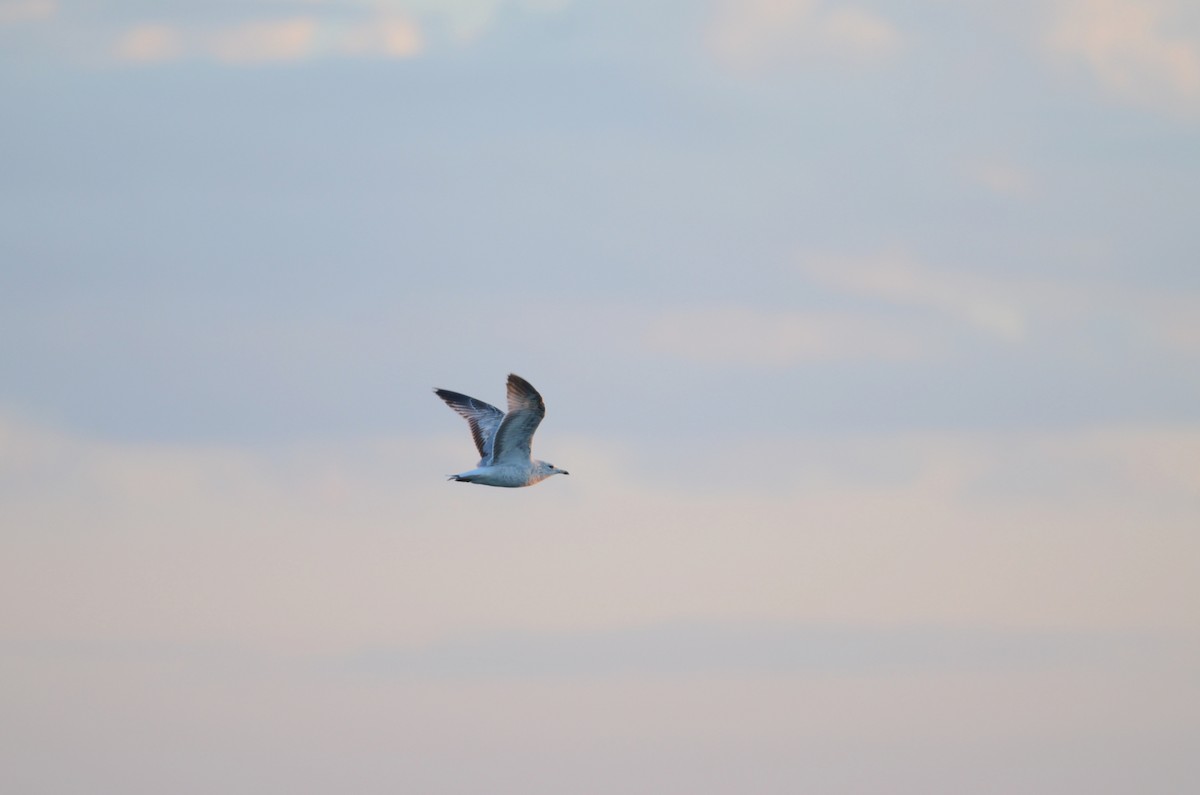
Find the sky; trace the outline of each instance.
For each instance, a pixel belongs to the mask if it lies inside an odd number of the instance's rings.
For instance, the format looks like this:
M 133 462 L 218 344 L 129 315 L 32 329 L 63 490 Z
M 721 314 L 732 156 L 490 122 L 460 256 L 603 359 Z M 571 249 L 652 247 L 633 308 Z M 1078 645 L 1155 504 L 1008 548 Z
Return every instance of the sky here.
M 1200 6 L 1190 0 L 122 0 L 0 0 L 0 790 L 25 793 L 741 793 L 1194 793 L 1200 785 L 1200 153 Z M 504 490 L 444 482 L 476 462 L 467 427 L 430 392 L 440 386 L 502 404 L 507 373 L 530 379 L 549 406 L 533 454 L 572 472 L 529 489 Z

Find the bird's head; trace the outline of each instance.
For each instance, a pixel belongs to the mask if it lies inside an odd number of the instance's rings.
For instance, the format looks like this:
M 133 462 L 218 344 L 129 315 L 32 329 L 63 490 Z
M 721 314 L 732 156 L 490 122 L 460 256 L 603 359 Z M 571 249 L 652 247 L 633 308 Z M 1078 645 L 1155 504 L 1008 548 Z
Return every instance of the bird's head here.
M 543 478 L 558 474 L 568 475 L 570 473 L 564 469 L 558 468 L 548 462 L 538 461 L 536 465 L 537 467 L 537 473 L 543 477 Z

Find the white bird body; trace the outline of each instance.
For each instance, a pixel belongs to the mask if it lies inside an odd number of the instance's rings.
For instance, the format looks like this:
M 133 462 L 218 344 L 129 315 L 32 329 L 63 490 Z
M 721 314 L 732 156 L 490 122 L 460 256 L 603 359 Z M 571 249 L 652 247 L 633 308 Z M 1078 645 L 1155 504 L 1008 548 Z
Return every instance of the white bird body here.
M 513 488 L 533 485 L 555 474 L 570 474 L 566 471 L 531 457 L 532 436 L 545 415 L 545 405 L 541 396 L 525 379 L 510 373 L 507 384 L 507 412 L 467 395 L 442 389 L 435 389 L 436 394 L 467 421 L 481 458 L 475 469 L 448 476 L 452 480 L 492 486 Z
M 481 466 L 480 467 L 450 476 L 450 480 L 500 487 L 521 487 L 533 485 L 556 473 L 551 471 L 540 471 L 536 466 L 506 465 Z

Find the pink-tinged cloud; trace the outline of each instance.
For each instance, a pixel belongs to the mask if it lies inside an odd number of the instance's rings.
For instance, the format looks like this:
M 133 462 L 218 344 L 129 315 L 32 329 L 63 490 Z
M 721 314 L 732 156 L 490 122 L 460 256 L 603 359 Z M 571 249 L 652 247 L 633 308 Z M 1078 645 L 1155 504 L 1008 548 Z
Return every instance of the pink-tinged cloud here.
M 826 43 L 839 52 L 855 58 L 874 58 L 890 55 L 897 51 L 903 41 L 901 35 L 891 23 L 874 13 L 860 8 L 832 8 L 820 22 L 819 33 Z
M 1078 336 L 1074 331 L 1088 322 L 1108 323 L 1122 330 L 1133 343 L 1183 356 L 1200 355 L 1200 293 L 1183 289 L 1170 290 L 1152 289 L 1140 284 L 1115 283 L 1093 279 L 1055 279 L 1027 274 L 985 273 L 962 268 L 932 267 L 900 251 L 886 251 L 867 256 L 809 255 L 801 258 L 799 271 L 815 283 L 873 302 L 933 313 L 958 322 L 979 333 L 1010 344 L 1047 343 L 1086 346 L 1078 350 L 1096 352 L 1096 341 Z M 1103 250 L 1097 242 L 1088 249 Z
M 249 63 L 267 61 L 301 60 L 314 54 L 318 22 L 309 16 L 285 20 L 247 23 L 217 32 L 208 42 L 207 51 L 218 60 L 233 63 Z
M 928 356 L 933 342 L 905 328 L 870 315 L 849 313 L 765 311 L 738 306 L 666 311 L 649 324 L 645 338 L 645 346 L 657 353 L 708 364 L 786 367 L 802 362 L 846 359 L 911 360 Z
M 897 305 L 927 308 L 957 319 L 990 336 L 1011 341 L 1021 340 L 1026 334 L 1026 314 L 1013 287 L 964 272 L 933 269 L 899 252 L 886 252 L 868 257 L 819 256 L 805 258 L 801 266 L 802 273 L 817 281 L 838 289 L 879 299 Z
M 963 174 L 969 181 L 991 193 L 1012 198 L 1026 197 L 1034 190 L 1035 178 L 1030 171 L 1004 158 L 984 158 L 967 163 L 963 168 Z
M 390 12 L 350 24 L 333 24 L 319 16 L 309 16 L 286 19 L 253 21 L 224 27 L 206 28 L 153 23 L 138 25 L 120 37 L 113 48 L 113 55 L 119 60 L 132 63 L 150 64 L 185 58 L 207 59 L 234 65 L 275 64 L 331 57 L 408 58 L 421 54 L 424 45 L 420 27 L 411 18 Z
M 0 0 L 0 25 L 4 25 L 49 19 L 57 14 L 59 8 L 57 0 Z
M 407 17 L 393 14 L 366 23 L 342 29 L 340 35 L 331 37 L 336 43 L 333 48 L 339 53 L 348 56 L 405 58 L 417 56 L 424 50 L 424 43 L 420 28 L 415 21 Z
M 1175 110 L 1200 108 L 1200 15 L 1194 5 L 1178 0 L 1065 0 L 1059 4 L 1056 20 L 1045 42 L 1052 52 L 1084 63 L 1098 81 L 1111 93 L 1129 102 Z
M 1200 357 L 1200 301 L 1195 301 L 1188 311 L 1181 309 L 1163 315 L 1155 325 L 1152 333 L 1156 340 L 1164 346 L 1185 354 Z
M 716 59 L 735 71 L 753 73 L 812 57 L 856 63 L 876 61 L 894 55 L 903 44 L 903 37 L 891 22 L 873 12 L 861 8 L 811 0 L 725 0 L 718 4 L 707 33 L 707 47 Z
M 178 29 L 171 26 L 158 24 L 147 24 L 135 27 L 119 39 L 114 49 L 115 56 L 121 60 L 146 63 L 172 60 L 184 56 L 186 49 L 183 35 Z
M 599 631 L 678 619 L 869 623 L 877 626 L 977 622 L 991 626 L 1178 630 L 1194 627 L 1196 537 L 1193 511 L 1200 489 L 1200 432 L 1192 425 L 1029 432 L 855 433 L 816 438 L 788 433 L 786 416 L 771 436 L 712 437 L 699 457 L 654 454 L 635 439 L 561 437 L 555 445 L 576 470 L 561 490 L 503 496 L 441 479 L 469 442 L 460 435 L 283 445 L 266 449 L 190 444 L 135 444 L 93 440 L 0 418 L 0 473 L 22 487 L 0 503 L 0 581 L 8 598 L 0 601 L 0 636 L 31 641 L 153 638 L 165 643 L 238 644 L 268 652 L 333 650 L 375 644 L 421 645 L 476 632 Z M 742 406 L 713 405 L 714 422 L 754 408 L 750 392 Z

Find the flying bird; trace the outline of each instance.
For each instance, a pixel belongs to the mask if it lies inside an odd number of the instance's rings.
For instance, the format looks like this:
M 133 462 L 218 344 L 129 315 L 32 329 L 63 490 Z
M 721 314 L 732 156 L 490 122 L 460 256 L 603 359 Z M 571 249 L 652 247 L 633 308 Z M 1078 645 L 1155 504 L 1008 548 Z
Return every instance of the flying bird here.
M 530 458 L 532 437 L 545 415 L 545 404 L 540 394 L 525 379 L 510 373 L 507 382 L 507 413 L 483 401 L 446 389 L 434 389 L 436 394 L 467 421 L 481 458 L 476 468 L 450 476 L 449 480 L 501 487 L 515 488 L 533 485 L 553 475 L 569 473 L 546 462 Z

